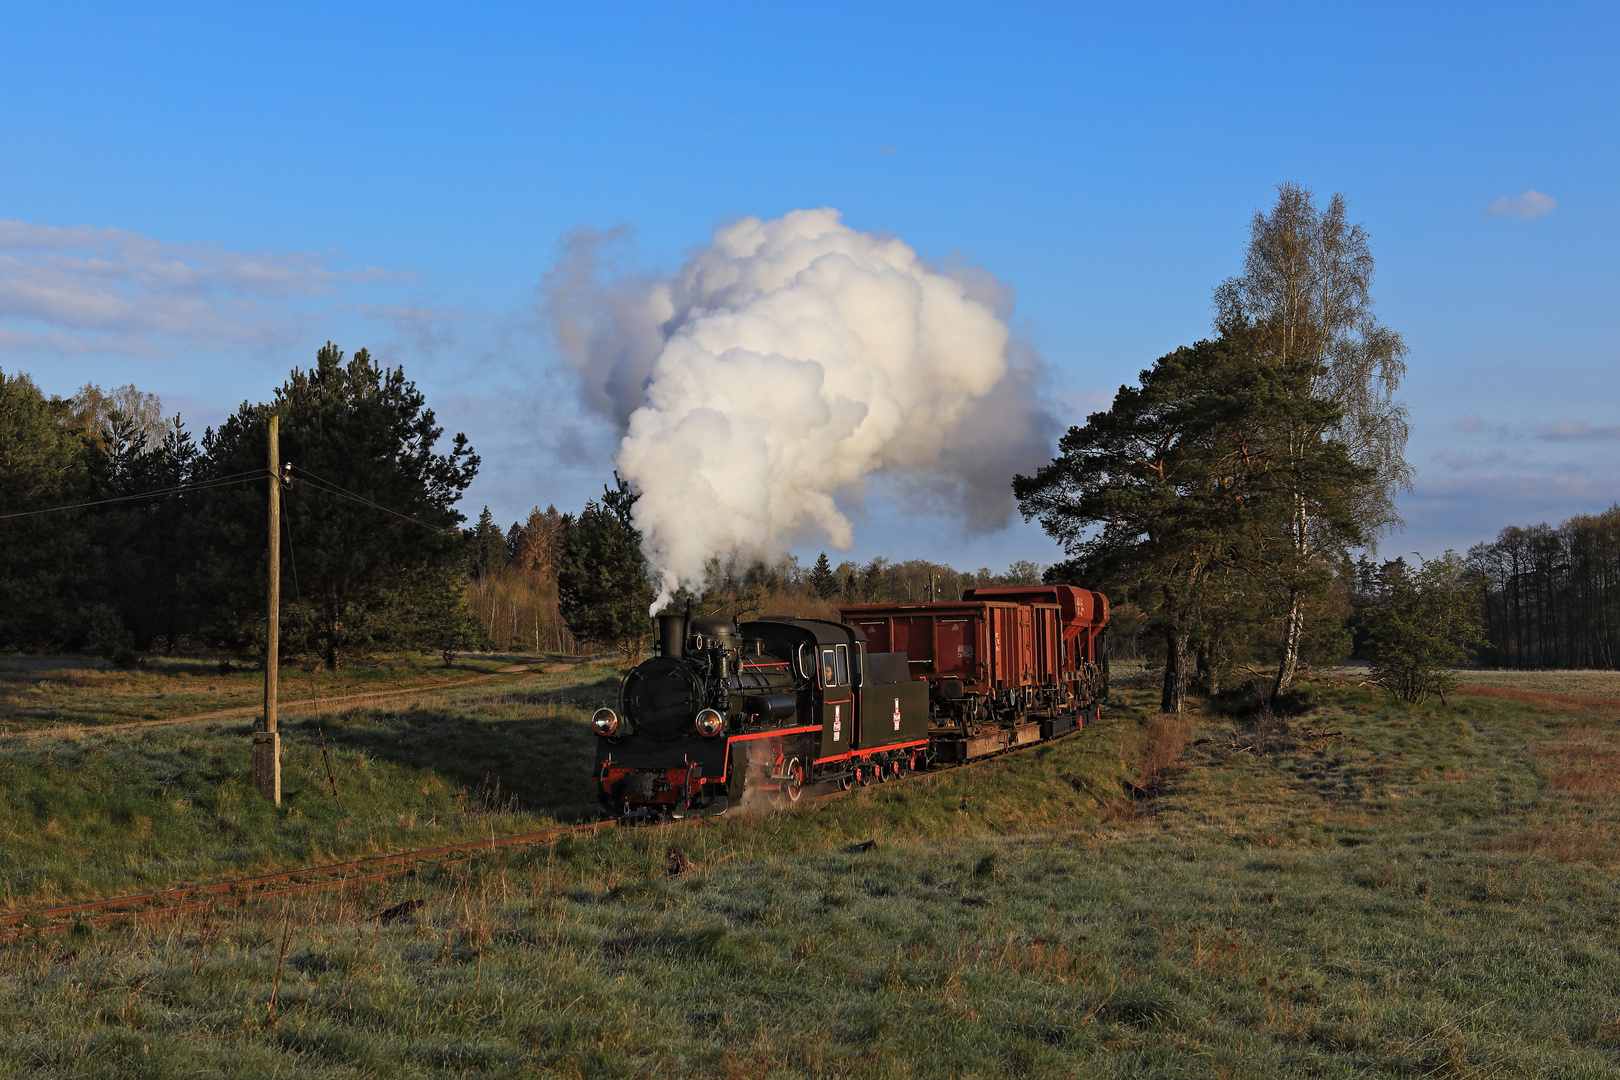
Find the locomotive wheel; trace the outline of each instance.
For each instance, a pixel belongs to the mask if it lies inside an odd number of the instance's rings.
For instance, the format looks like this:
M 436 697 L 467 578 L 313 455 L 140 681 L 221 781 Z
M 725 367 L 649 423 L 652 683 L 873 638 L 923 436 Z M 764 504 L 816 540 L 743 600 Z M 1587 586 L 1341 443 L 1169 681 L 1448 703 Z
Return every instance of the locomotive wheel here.
M 804 769 L 798 759 L 794 759 L 787 768 L 788 779 L 784 784 L 782 790 L 789 803 L 796 803 L 802 798 L 805 775 Z

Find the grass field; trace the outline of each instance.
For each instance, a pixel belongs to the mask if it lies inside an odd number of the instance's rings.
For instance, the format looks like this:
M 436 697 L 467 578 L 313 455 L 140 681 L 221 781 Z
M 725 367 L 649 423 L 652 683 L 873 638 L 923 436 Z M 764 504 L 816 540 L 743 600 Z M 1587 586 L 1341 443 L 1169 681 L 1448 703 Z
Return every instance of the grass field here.
M 36 1076 L 1004 1076 L 1620 1076 L 1620 732 L 1605 709 L 1551 710 L 1503 698 L 1453 696 L 1450 708 L 1403 709 L 1363 687 L 1324 683 L 1314 709 L 1289 721 L 1153 716 L 1149 691 L 1122 691 L 1098 725 L 1051 746 L 756 818 L 727 817 L 671 828 L 620 829 L 421 871 L 371 888 L 110 931 L 88 929 L 0 946 L 0 1072 Z M 332 800 L 313 725 L 290 728 L 287 806 L 276 812 L 247 789 L 245 725 L 11 738 L 0 744 L 6 908 L 400 847 L 566 820 L 588 808 L 588 709 L 613 686 L 600 669 L 504 687 L 472 687 L 324 718 L 341 799 Z

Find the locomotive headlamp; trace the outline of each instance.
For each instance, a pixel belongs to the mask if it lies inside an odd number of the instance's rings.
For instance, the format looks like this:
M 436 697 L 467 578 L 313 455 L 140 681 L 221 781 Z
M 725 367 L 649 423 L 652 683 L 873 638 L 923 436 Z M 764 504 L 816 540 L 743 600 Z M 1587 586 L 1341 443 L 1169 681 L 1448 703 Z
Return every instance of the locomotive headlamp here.
M 593 728 L 600 736 L 609 737 L 615 734 L 620 724 L 619 718 L 612 708 L 602 707 L 593 714 L 591 722 Z
M 723 728 L 724 720 L 720 713 L 713 709 L 705 709 L 697 714 L 695 725 L 700 734 L 711 737 L 718 735 Z

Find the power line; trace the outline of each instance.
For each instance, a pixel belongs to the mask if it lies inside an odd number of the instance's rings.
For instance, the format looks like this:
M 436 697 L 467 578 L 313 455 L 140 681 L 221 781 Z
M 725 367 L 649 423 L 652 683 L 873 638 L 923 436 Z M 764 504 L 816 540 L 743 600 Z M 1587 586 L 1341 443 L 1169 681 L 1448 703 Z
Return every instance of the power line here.
M 300 474 L 309 480 L 316 481 L 316 489 L 354 501 L 400 518 L 408 522 L 441 534 L 452 535 L 457 530 L 438 527 L 358 495 L 341 487 L 335 483 L 317 475 L 302 467 L 291 466 Z
M 268 475 L 268 469 L 260 468 L 241 473 L 139 493 L 80 503 L 0 515 L 0 520 L 4 520 L 109 504 L 152 498 L 189 491 L 202 490 L 263 478 Z
M 133 494 L 47 508 L 0 515 L 0 521 L 64 511 L 159 497 L 193 491 L 205 490 L 265 478 L 269 474 L 265 467 L 234 474 Z M 304 468 L 289 465 L 288 468 L 295 468 L 316 490 L 351 500 L 386 513 L 439 534 L 450 535 L 458 531 L 433 525 L 358 495 Z
M 292 541 L 292 529 L 290 509 L 291 504 L 284 490 L 281 492 L 283 505 L 287 510 L 284 523 L 288 552 L 294 579 L 295 589 L 295 600 L 301 604 L 301 595 L 296 567 L 296 558 Z

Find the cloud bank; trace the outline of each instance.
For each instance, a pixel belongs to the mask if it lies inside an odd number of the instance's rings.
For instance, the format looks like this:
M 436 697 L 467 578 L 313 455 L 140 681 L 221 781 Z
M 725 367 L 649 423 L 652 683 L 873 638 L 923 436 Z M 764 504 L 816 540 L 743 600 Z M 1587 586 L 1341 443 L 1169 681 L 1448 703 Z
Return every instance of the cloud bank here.
M 579 375 L 582 401 L 620 429 L 617 469 L 641 493 L 635 512 L 647 555 L 662 584 L 661 604 L 681 585 L 701 585 L 708 560 L 717 554 L 770 555 L 818 536 L 842 551 L 852 546 L 855 531 L 840 502 L 858 498 L 874 479 L 896 483 L 917 505 L 956 513 L 968 533 L 1004 528 L 1014 508 L 1009 485 L 1014 471 L 1030 471 L 1049 457 L 1058 424 L 1036 395 L 1039 359 L 1008 332 L 1011 293 L 982 269 L 930 265 L 900 240 L 850 229 L 835 209 L 797 210 L 775 220 L 744 219 L 721 229 L 669 277 L 616 273 L 606 258 L 625 233 L 579 232 L 567 239 L 564 256 L 547 277 L 543 302 L 562 354 Z
M 68 355 L 105 351 L 153 357 L 167 356 L 175 345 L 218 348 L 277 340 L 287 322 L 286 302 L 323 294 L 343 285 L 399 277 L 376 267 L 353 271 L 335 269 L 331 258 L 309 253 L 236 253 L 213 244 L 167 243 L 119 228 L 65 228 L 0 220 L 0 335 L 0 350 L 45 352 Z

